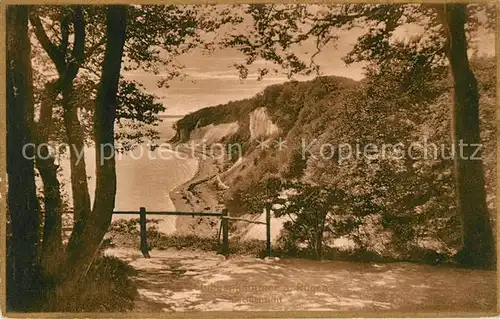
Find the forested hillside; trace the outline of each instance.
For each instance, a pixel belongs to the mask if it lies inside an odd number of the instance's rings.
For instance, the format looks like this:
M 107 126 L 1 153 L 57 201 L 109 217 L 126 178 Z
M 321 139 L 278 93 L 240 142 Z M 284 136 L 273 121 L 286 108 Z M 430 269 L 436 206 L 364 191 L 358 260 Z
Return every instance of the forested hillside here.
M 192 131 L 197 127 L 237 122 L 239 126 L 238 132 L 219 141 L 228 145 L 227 152 L 234 152 L 235 144 L 241 145 L 243 159 L 234 164 L 238 158 L 232 155 L 226 162 L 226 169 L 232 168 L 222 176 L 230 188 L 223 192 L 224 203 L 232 215 L 261 212 L 266 203 L 281 203 L 273 209 L 276 216 L 288 214 L 294 218 L 285 225 L 286 232 L 282 239 L 287 250 L 294 251 L 305 245 L 314 254 L 321 256 L 327 238 L 350 238 L 359 250 L 398 259 L 419 259 L 422 252 L 443 258 L 454 255 L 460 245 L 460 220 L 455 211 L 452 151 L 451 146 L 449 109 L 452 97 L 452 86 L 447 67 L 436 67 L 403 58 L 385 66 L 369 65 L 366 70 L 366 78 L 359 82 L 335 76 L 321 77 L 305 82 L 294 81 L 270 86 L 253 98 L 202 109 L 186 116 L 177 123 L 177 141 L 187 142 Z M 479 84 L 480 93 L 482 156 L 485 165 L 488 208 L 493 220 L 495 191 L 495 58 L 474 57 L 471 62 Z M 251 136 L 251 124 L 253 113 L 262 108 L 279 130 L 267 136 Z M 366 157 L 359 154 L 370 144 L 375 145 Z M 265 148 L 261 142 L 268 141 Z

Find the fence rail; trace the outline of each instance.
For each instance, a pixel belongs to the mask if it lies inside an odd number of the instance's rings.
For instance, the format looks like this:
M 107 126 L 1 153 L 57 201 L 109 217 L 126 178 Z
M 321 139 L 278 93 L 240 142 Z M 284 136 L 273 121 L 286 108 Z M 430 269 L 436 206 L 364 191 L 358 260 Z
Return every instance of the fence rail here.
M 138 211 L 113 211 L 113 214 L 122 215 L 132 215 L 139 214 L 140 234 L 140 250 L 145 258 L 150 258 L 148 245 L 147 242 L 147 229 L 146 225 L 147 219 L 147 215 L 181 216 L 187 216 L 218 217 L 221 219 L 222 237 L 221 253 L 226 256 L 229 254 L 229 220 L 241 221 L 258 224 L 266 225 L 266 241 L 267 255 L 271 256 L 270 224 L 270 210 L 266 209 L 266 222 L 262 222 L 248 219 L 234 217 L 230 217 L 227 211 L 219 212 L 190 212 L 168 211 L 147 211 L 145 207 L 140 207 Z M 72 230 L 72 227 L 62 227 L 63 232 Z M 73 214 L 75 211 L 67 211 L 66 214 Z
M 149 215 L 166 215 L 173 216 L 171 215 L 182 216 L 211 216 L 220 217 L 224 214 L 220 213 L 212 212 L 186 212 L 164 211 L 147 211 L 148 216 Z M 113 214 L 137 214 L 141 212 L 135 211 L 114 211 Z

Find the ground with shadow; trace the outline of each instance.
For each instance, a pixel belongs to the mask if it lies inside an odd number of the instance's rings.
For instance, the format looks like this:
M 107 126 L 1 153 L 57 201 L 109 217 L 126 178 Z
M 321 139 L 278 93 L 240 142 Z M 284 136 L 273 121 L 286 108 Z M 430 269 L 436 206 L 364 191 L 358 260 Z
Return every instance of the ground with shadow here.
M 144 259 L 138 250 L 127 248 L 110 248 L 105 254 L 115 256 L 130 263 L 138 272 L 134 277 L 140 294 L 135 303 L 134 311 L 266 311 L 417 311 L 478 311 L 493 312 L 496 308 L 496 276 L 494 271 L 482 271 L 448 267 L 405 263 L 363 263 L 339 261 L 318 261 L 299 259 L 260 259 L 248 256 L 234 256 L 226 258 L 211 252 L 171 249 L 150 251 L 151 259 Z

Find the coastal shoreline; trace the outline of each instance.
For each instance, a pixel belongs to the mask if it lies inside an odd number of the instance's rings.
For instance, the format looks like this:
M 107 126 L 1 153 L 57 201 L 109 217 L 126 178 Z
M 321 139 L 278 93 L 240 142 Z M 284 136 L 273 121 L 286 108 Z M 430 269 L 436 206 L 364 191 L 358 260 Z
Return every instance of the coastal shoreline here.
M 190 156 L 194 155 L 198 162 L 198 167 L 196 172 L 192 178 L 170 191 L 169 195 L 176 211 L 189 212 L 219 212 L 222 208 L 219 202 L 219 195 L 214 187 L 213 182 L 219 173 L 219 169 L 216 160 L 206 156 L 192 152 L 192 149 L 186 150 L 180 149 L 179 152 L 182 152 Z M 202 237 L 209 237 L 216 236 L 219 226 L 219 220 L 215 217 L 181 217 L 177 216 L 175 223 L 176 233 L 180 235 L 194 235 Z

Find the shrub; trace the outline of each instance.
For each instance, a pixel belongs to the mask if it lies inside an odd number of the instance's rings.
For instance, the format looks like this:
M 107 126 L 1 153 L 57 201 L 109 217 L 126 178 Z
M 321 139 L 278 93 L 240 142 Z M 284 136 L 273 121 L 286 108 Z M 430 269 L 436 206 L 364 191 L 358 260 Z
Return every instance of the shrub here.
M 103 256 L 94 261 L 83 281 L 78 287 L 80 289 L 70 291 L 63 286 L 59 287 L 54 291 L 50 290 L 48 292 L 46 301 L 42 307 L 42 311 L 60 312 L 109 312 L 114 311 L 121 312 L 133 309 L 133 303 L 138 293 L 136 286 L 130 277 L 136 274 L 135 269 L 123 261 L 115 257 Z
M 229 254 L 240 255 L 249 255 L 261 258 L 265 257 L 267 252 L 266 247 L 266 240 L 250 239 L 242 239 L 237 237 L 229 239 Z

